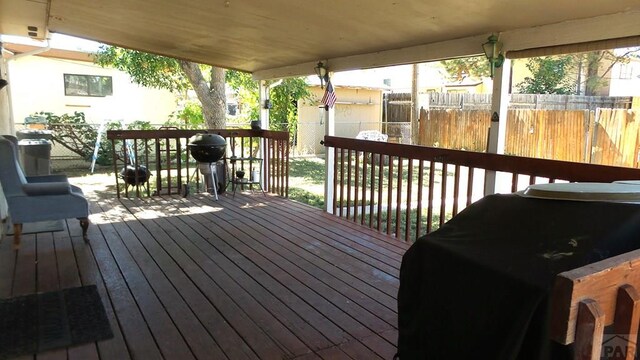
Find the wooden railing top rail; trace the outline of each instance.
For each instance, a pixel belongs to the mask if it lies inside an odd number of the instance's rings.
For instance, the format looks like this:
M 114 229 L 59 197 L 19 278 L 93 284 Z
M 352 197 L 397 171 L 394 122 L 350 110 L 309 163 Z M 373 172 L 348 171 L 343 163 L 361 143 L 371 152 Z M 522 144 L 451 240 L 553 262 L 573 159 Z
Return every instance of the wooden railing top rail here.
M 138 139 L 187 138 L 200 133 L 209 133 L 218 134 L 224 137 L 243 137 L 268 138 L 276 140 L 288 140 L 289 133 L 285 131 L 257 130 L 247 129 L 201 129 L 197 130 L 189 129 L 156 129 L 154 130 L 111 130 L 107 131 L 107 138 L 111 140 L 114 139 Z
M 441 162 L 476 168 L 480 168 L 492 171 L 506 172 L 580 182 L 590 181 L 595 182 L 608 182 L 625 179 L 640 179 L 640 169 L 623 167 L 599 165 L 523 157 L 447 149 L 363 140 L 330 136 L 325 136 L 324 145 L 328 147 L 355 150 L 419 160 Z
M 640 287 L 640 249 L 629 252 L 562 273 L 557 276 L 552 293 L 551 339 L 563 344 L 568 344 L 574 342 L 578 313 L 580 302 L 586 299 L 590 299 L 596 302 L 604 316 L 604 325 L 611 325 L 615 321 L 616 303 L 620 286 L 629 285 L 635 289 L 634 294 Z

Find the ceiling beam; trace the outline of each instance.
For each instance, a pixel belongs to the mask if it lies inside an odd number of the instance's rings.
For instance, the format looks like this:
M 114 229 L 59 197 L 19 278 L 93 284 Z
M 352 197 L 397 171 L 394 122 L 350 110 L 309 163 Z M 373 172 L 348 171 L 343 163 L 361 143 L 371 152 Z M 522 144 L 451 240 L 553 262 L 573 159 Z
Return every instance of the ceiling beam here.
M 500 39 L 504 44 L 504 50 L 508 51 L 528 49 L 561 45 L 574 44 L 603 40 L 622 38 L 640 35 L 640 11 L 629 11 L 627 12 L 601 16 L 592 18 L 568 21 L 560 23 L 528 28 L 512 30 L 501 34 Z
M 481 44 L 485 42 L 490 33 L 447 41 L 344 57 L 324 59 L 294 65 L 256 71 L 253 74 L 254 79 L 259 80 L 313 75 L 317 61 L 325 61 L 329 70 L 333 72 L 389 66 L 423 62 L 436 61 L 452 58 L 473 56 L 482 54 Z M 629 11 L 627 12 L 569 21 L 553 24 L 501 32 L 500 39 L 504 45 L 504 51 L 517 50 L 586 42 L 599 40 L 620 38 L 640 35 L 640 11 Z

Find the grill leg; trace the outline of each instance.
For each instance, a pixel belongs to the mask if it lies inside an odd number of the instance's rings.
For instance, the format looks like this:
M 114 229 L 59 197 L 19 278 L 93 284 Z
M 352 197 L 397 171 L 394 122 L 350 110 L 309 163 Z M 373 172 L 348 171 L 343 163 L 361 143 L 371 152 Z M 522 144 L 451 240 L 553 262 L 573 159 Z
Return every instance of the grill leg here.
M 217 190 L 218 179 L 217 178 L 217 170 L 214 162 L 209 164 L 211 174 L 212 182 L 212 186 L 214 194 L 216 200 L 219 200 Z

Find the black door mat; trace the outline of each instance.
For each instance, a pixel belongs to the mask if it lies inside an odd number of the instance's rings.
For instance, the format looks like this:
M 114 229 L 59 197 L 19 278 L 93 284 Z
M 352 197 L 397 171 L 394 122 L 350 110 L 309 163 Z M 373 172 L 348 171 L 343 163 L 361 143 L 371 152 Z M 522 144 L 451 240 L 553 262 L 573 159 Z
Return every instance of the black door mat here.
M 103 305 L 95 285 L 91 285 L 38 294 L 29 295 L 0 300 L 0 359 L 4 359 L 27 354 L 33 354 L 47 350 L 65 347 L 112 338 L 113 334 Z

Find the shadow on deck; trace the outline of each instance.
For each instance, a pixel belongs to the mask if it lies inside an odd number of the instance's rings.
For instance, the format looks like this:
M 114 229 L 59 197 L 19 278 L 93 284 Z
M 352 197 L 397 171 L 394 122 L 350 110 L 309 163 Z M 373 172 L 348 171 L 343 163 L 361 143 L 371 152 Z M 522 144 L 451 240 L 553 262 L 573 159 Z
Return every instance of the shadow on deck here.
M 0 245 L 0 298 L 83 285 L 97 284 L 115 335 L 114 339 L 39 354 L 38 358 L 59 357 L 90 359 L 160 358 L 183 359 L 303 358 L 350 359 L 392 358 L 397 338 L 397 293 L 401 257 L 408 245 L 314 208 L 281 198 L 256 194 L 247 195 L 223 195 L 218 202 L 203 193 L 187 197 L 156 197 L 148 199 L 96 199 L 91 202 L 90 247 L 83 242 L 77 220 L 67 220 L 65 231 L 24 236 L 21 248 L 17 254 L 11 250 L 11 241 L 4 240 Z

